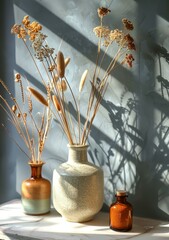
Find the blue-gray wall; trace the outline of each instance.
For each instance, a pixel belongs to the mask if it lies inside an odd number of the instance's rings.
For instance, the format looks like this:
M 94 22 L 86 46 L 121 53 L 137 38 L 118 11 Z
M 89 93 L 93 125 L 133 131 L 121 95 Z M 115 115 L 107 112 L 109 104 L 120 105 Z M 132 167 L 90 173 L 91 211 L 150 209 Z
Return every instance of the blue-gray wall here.
M 169 136 L 169 105 L 168 101 L 169 97 L 169 21 L 169 2 L 165 0 L 161 1 L 157 0 L 106 0 L 102 1 L 68 0 L 5 0 L 0 3 L 1 19 L 1 53 L 0 63 L 2 67 L 0 76 L 14 91 L 13 80 L 13 74 L 17 71 L 26 76 L 30 83 L 43 91 L 38 74 L 32 63 L 26 50 L 22 43 L 10 34 L 10 26 L 14 23 L 20 23 L 24 15 L 28 15 L 42 24 L 45 32 L 49 36 L 48 41 L 56 50 L 60 47 L 66 57 L 71 57 L 71 62 L 67 71 L 68 79 L 76 90 L 83 70 L 87 68 L 91 71 L 94 67 L 96 52 L 96 39 L 91 29 L 98 25 L 97 8 L 102 4 L 106 7 L 110 5 L 111 12 L 106 21 L 116 28 L 120 27 L 121 19 L 127 16 L 135 25 L 134 36 L 137 48 L 134 65 L 132 69 L 121 66 L 111 75 L 111 86 L 104 99 L 91 131 L 89 139 L 89 160 L 103 168 L 105 177 L 105 202 L 104 209 L 107 210 L 114 197 L 115 190 L 119 188 L 126 188 L 129 193 L 129 199 L 134 207 L 134 214 L 140 216 L 165 219 L 169 220 L 169 152 L 168 148 Z M 0 154 L 1 158 L 0 165 L 0 203 L 19 196 L 21 181 L 29 176 L 29 169 L 26 158 L 18 151 L 1 130 L 0 147 Z M 67 160 L 67 140 L 59 128 L 53 123 L 48 139 L 44 155 L 44 159 L 47 163 L 44 168 L 44 175 L 52 180 L 52 170 L 60 163 Z M 1 115 L 2 121 L 5 121 L 5 117 Z M 81 113 L 85 118 L 85 112 Z

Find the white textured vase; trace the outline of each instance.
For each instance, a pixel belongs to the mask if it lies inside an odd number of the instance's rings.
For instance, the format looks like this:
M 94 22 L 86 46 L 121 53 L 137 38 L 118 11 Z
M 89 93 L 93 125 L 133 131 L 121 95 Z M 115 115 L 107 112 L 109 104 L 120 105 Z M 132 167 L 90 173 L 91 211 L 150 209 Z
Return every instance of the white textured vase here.
M 68 221 L 75 222 L 83 222 L 91 220 L 100 210 L 103 204 L 104 196 L 104 180 L 103 173 L 102 169 L 88 162 L 87 153 L 87 146 L 77 145 L 68 145 L 69 151 L 68 161 L 60 165 L 58 169 L 53 171 L 53 203 L 55 208 L 62 216 L 62 217 Z

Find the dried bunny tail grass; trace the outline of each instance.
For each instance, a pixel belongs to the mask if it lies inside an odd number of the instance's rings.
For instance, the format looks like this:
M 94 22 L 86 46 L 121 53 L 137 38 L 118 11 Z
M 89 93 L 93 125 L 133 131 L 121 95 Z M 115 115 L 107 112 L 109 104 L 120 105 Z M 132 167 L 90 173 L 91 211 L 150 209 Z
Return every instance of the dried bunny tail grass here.
M 65 71 L 65 63 L 63 54 L 60 50 L 57 55 L 57 72 L 59 77 L 62 78 L 64 77 Z
M 85 83 L 88 72 L 88 70 L 85 70 L 83 74 L 82 75 L 81 80 L 79 86 L 79 92 L 81 92 Z
M 67 58 L 64 60 L 65 64 L 65 68 L 66 68 L 70 61 L 70 58 Z
M 60 112 L 61 111 L 61 107 L 59 102 L 56 96 L 54 95 L 53 94 L 52 98 L 54 105 L 57 111 Z
M 26 88 L 30 91 L 30 94 L 31 92 L 33 96 L 38 100 L 40 101 L 38 102 L 40 102 L 46 106 L 48 106 L 48 102 L 46 100 L 38 91 L 33 88 L 29 87 Z

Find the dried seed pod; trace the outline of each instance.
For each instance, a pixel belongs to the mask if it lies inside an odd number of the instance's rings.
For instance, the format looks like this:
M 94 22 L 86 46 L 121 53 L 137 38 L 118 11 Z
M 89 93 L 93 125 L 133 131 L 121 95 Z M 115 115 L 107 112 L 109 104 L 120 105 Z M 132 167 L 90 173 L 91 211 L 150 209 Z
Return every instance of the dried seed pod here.
M 61 111 L 61 107 L 59 102 L 56 96 L 54 95 L 53 94 L 52 98 L 54 105 L 57 111 L 60 112 Z
M 17 113 L 17 117 L 20 118 L 21 116 L 21 114 L 19 113 Z
M 16 79 L 21 79 L 21 75 L 18 73 L 16 73 L 15 76 Z
M 64 77 L 65 71 L 65 65 L 63 53 L 60 51 L 59 51 L 57 55 L 57 72 L 59 77 L 62 78 Z
M 53 78 L 54 81 L 57 82 L 59 78 L 59 77 L 56 73 Z
M 17 106 L 15 105 L 13 105 L 12 108 L 11 108 L 14 113 L 16 112 L 17 108 Z
M 42 153 L 44 146 L 44 142 L 41 140 L 40 139 L 39 146 L 39 152 Z
M 18 73 L 16 73 L 15 76 L 15 82 L 20 82 L 21 78 L 21 75 Z
M 56 88 L 60 91 L 66 91 L 67 89 L 67 85 L 65 80 L 61 80 L 61 82 L 58 81 L 56 85 Z
M 83 88 L 85 81 L 88 73 L 88 69 L 87 71 L 86 69 L 82 75 L 81 80 L 79 86 L 79 92 L 81 92 Z
M 62 79 L 61 84 L 62 91 L 66 91 L 67 89 L 67 84 L 65 80 L 63 80 Z
M 69 63 L 70 62 L 70 58 L 66 58 L 64 62 L 65 62 L 65 69 L 66 67 Z
M 52 65 L 48 67 L 49 72 L 51 72 L 55 69 L 55 65 Z
M 39 103 L 40 102 L 46 106 L 48 106 L 48 102 L 47 101 L 38 91 L 33 88 L 29 87 L 27 87 L 27 88 L 38 101 L 39 99 Z
M 26 120 L 27 114 L 27 113 L 23 113 L 23 116 Z
M 107 8 L 103 7 L 99 7 L 101 8 L 98 8 L 97 13 L 98 11 L 98 15 L 101 19 L 102 18 L 107 15 L 107 14 L 111 12 L 111 10 Z

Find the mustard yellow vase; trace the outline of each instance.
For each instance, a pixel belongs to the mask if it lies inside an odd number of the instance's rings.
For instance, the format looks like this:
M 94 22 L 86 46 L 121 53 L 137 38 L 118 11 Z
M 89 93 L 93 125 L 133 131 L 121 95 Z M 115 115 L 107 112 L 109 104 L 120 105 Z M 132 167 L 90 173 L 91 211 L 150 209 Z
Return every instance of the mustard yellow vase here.
M 85 222 L 93 219 L 95 215 L 99 212 L 103 204 L 104 196 L 104 183 L 103 172 L 101 168 L 93 164 L 88 162 L 87 153 L 87 145 L 68 145 L 69 151 L 68 161 L 60 165 L 59 168 L 54 170 L 53 175 L 53 203 L 56 211 L 60 213 L 65 220 L 73 222 Z
M 51 191 L 51 185 L 50 181 L 42 177 L 41 172 L 42 174 L 42 167 L 44 163 L 44 162 L 37 163 L 29 162 L 29 163 L 31 170 L 31 174 L 30 178 L 27 179 L 22 182 L 21 193 L 21 197 L 23 209 L 26 214 L 33 215 L 39 215 L 48 213 L 50 211 Z

